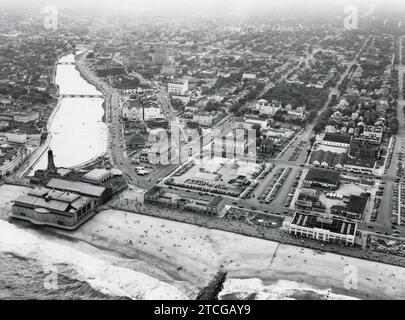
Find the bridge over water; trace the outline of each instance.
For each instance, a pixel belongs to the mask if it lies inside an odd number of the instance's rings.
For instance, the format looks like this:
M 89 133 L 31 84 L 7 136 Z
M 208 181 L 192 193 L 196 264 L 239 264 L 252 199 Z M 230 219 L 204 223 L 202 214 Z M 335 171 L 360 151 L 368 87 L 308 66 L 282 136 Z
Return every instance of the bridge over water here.
M 64 98 L 103 98 L 103 95 L 101 94 L 97 95 L 93 95 L 83 94 L 82 95 L 78 94 L 62 94 L 61 97 Z

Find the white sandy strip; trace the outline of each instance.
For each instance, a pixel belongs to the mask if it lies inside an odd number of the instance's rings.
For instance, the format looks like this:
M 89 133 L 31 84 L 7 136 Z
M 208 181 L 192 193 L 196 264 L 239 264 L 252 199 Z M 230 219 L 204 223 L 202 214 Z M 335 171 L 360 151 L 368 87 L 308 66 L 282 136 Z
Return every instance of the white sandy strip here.
M 275 284 L 279 280 L 287 280 L 324 290 L 332 289 L 336 293 L 357 297 L 384 298 L 405 299 L 405 268 L 327 253 L 323 254 L 307 249 L 277 243 L 199 227 L 120 211 L 109 210 L 101 212 L 75 232 L 66 233 L 71 237 L 107 249 L 124 254 L 133 259 L 141 259 L 178 279 L 185 280 L 193 287 L 205 286 L 222 263 L 228 272 L 228 279 L 259 279 L 263 282 L 252 282 L 258 290 L 270 291 L 269 286 Z M 10 186 L 1 186 L 0 191 L 0 206 L 11 207 L 6 198 L 11 196 Z M 101 272 L 102 276 L 95 281 L 96 285 L 105 279 L 115 289 L 115 281 L 120 281 L 118 287 L 123 284 L 124 279 L 106 275 Z M 357 274 L 357 288 L 345 292 L 345 278 Z M 14 240 L 19 237 L 11 232 L 5 234 L 0 230 L 3 240 L 12 247 Z M 80 267 L 85 269 L 82 274 L 91 278 L 93 266 L 86 269 L 89 264 L 84 262 Z M 176 287 L 190 298 L 197 290 L 187 290 L 176 284 Z M 111 271 L 112 266 L 105 266 L 95 258 L 94 265 L 99 269 L 106 268 Z M 45 248 L 52 247 L 53 242 L 47 241 Z M 94 258 L 91 253 L 87 253 L 89 262 Z M 61 257 L 55 254 L 61 259 L 70 255 L 65 254 Z M 30 238 L 37 244 L 36 238 Z M 167 277 L 158 277 L 165 281 Z M 78 256 L 81 252 L 73 252 Z M 127 286 L 126 291 L 131 292 Z M 74 246 L 79 251 L 83 250 Z
M 109 210 L 101 213 L 74 234 L 78 239 L 93 241 L 101 246 L 128 254 L 135 249 L 161 260 L 163 266 L 169 272 L 179 267 L 183 268 L 179 275 L 199 287 L 207 283 L 220 265 L 224 265 L 229 274 L 229 278 L 240 279 L 259 278 L 267 285 L 281 279 L 304 283 L 323 290 L 332 289 L 349 296 L 366 296 L 384 298 L 405 298 L 405 268 L 327 253 L 323 254 L 317 253 L 312 250 L 277 243 L 199 227 L 125 212 Z M 350 276 L 357 276 L 357 289 L 345 291 Z

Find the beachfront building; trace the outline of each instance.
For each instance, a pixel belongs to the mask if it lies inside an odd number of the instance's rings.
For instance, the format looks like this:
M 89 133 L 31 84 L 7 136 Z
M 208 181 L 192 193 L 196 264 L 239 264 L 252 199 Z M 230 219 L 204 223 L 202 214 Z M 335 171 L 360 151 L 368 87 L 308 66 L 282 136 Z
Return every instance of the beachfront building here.
M 78 194 L 65 191 L 54 190 L 47 188 L 37 188 L 31 190 L 25 195 L 18 197 L 14 202 L 10 216 L 14 218 L 28 221 L 36 225 L 46 225 L 71 230 L 75 229 L 90 218 L 95 214 L 96 199 L 83 196 Z
M 68 180 L 56 178 L 52 178 L 47 184 L 46 187 L 52 189 L 67 192 L 75 193 L 85 197 L 89 197 L 90 198 L 95 199 L 95 205 L 103 204 L 112 198 L 112 191 L 110 188 L 106 188 L 102 186 L 94 185 L 89 183 L 71 180 Z
M 289 232 L 290 234 L 302 236 L 326 242 L 337 242 L 352 245 L 354 244 L 357 227 L 357 223 L 346 220 L 333 217 L 326 217 L 310 214 L 296 212 L 289 227 Z
M 200 199 L 185 198 L 173 193 L 165 192 L 162 187 L 157 186 L 153 187 L 144 193 L 144 201 L 151 204 L 165 206 L 165 207 L 174 208 L 186 211 L 190 211 L 196 213 L 208 215 L 218 215 L 225 207 L 225 202 L 223 197 L 219 196 L 214 197 L 210 200 Z

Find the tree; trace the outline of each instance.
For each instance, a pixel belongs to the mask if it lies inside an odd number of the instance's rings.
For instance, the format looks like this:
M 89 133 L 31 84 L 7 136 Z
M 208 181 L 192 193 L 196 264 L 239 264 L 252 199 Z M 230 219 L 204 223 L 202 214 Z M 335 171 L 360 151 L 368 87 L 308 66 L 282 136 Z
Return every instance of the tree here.
M 219 107 L 219 104 L 217 102 L 209 101 L 205 107 L 205 110 L 209 112 L 216 111 L 218 111 Z
M 176 109 L 182 106 L 183 104 L 182 100 L 181 99 L 177 99 L 177 98 L 175 99 L 171 99 L 171 105 L 174 106 L 172 107 Z
M 316 133 L 314 134 L 319 134 L 321 132 L 326 128 L 327 122 L 323 120 L 319 120 L 315 125 L 313 129 L 313 131 Z
M 398 119 L 394 118 L 393 117 L 389 124 L 391 134 L 397 134 L 399 130 L 399 123 Z
M 229 110 L 231 111 L 229 112 L 236 113 L 234 114 L 238 113 L 241 107 L 241 105 L 237 102 L 235 103 L 231 106 Z
M 256 137 L 260 137 L 261 135 L 261 129 L 262 129 L 260 124 L 254 124 L 252 127 L 252 129 L 256 130 Z

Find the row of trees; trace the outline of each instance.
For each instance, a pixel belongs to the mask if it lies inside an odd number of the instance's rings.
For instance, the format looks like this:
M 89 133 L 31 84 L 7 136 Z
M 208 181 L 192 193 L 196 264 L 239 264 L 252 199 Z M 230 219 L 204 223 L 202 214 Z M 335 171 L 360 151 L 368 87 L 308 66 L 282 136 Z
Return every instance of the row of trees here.
M 274 99 L 278 100 L 284 105 L 290 104 L 295 107 L 302 106 L 306 106 L 307 110 L 313 110 L 311 109 L 319 110 L 323 105 L 327 99 L 327 91 L 323 89 L 309 88 L 304 85 L 296 84 L 289 84 L 284 82 L 271 89 L 263 95 L 263 98 L 270 101 Z

